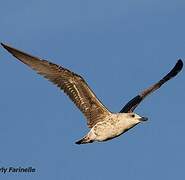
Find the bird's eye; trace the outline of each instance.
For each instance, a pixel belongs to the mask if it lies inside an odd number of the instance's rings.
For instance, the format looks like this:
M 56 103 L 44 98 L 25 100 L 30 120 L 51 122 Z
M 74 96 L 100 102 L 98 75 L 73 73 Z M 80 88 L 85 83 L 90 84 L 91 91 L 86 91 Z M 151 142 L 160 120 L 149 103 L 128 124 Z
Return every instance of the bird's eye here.
M 135 116 L 135 114 L 132 114 L 131 117 L 134 118 Z

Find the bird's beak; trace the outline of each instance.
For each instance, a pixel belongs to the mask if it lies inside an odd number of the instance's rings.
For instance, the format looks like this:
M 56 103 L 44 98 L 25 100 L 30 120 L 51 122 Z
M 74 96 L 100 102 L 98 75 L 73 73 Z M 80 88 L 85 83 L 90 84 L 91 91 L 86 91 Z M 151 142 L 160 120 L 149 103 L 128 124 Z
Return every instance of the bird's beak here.
M 139 120 L 142 122 L 144 122 L 148 120 L 148 118 L 146 117 L 141 117 Z

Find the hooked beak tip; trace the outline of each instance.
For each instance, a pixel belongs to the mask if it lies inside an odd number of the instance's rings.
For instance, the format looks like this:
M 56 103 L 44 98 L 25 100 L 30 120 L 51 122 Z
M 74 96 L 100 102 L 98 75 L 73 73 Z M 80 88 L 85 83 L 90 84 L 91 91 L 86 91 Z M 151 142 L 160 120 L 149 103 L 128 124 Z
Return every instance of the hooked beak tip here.
M 146 117 L 141 117 L 140 120 L 141 121 L 143 122 L 148 121 L 148 118 Z

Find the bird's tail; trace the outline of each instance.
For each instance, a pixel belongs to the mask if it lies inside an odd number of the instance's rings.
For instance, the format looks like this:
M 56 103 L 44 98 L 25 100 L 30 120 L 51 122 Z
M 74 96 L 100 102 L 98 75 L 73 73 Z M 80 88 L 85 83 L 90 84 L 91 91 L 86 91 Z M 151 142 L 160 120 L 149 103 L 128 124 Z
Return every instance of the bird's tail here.
M 82 144 L 91 143 L 95 141 L 91 139 L 88 137 L 88 136 L 88 135 L 84 137 L 80 140 L 74 143 L 78 144 Z

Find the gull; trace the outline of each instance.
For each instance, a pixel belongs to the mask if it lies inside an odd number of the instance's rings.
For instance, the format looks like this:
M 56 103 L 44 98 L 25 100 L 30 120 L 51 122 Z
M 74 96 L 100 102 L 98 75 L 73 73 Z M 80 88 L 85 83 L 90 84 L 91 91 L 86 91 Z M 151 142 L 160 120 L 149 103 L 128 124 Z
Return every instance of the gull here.
M 1 43 L 2 46 L 15 57 L 19 60 L 56 85 L 68 95 L 69 97 L 84 115 L 86 117 L 88 128 L 89 126 L 90 130 L 83 138 L 76 142 L 76 144 L 80 144 L 91 143 L 95 141 L 101 142 L 109 140 L 119 136 L 140 123 L 148 120 L 148 118 L 139 115 L 133 112 L 143 99 L 153 92 L 161 87 L 165 83 L 169 80 L 177 75 L 181 71 L 183 67 L 183 63 L 181 59 L 178 60 L 176 64 L 170 72 L 159 81 L 153 85 L 141 92 L 127 103 L 122 109 L 119 113 L 114 113 L 108 110 L 96 96 L 94 92 L 90 88 L 86 82 L 83 77 L 63 67 L 48 61 L 28 54 L 24 52 L 7 45 Z

